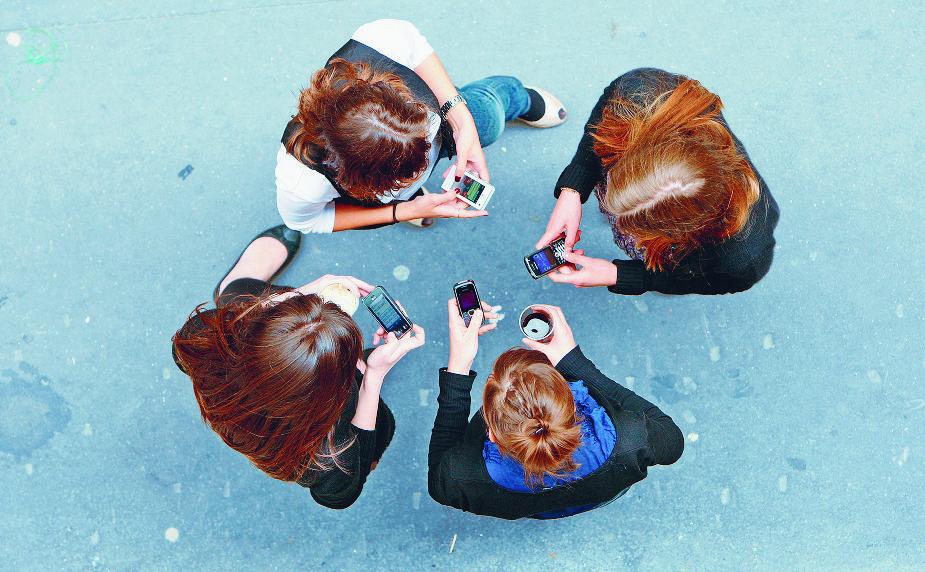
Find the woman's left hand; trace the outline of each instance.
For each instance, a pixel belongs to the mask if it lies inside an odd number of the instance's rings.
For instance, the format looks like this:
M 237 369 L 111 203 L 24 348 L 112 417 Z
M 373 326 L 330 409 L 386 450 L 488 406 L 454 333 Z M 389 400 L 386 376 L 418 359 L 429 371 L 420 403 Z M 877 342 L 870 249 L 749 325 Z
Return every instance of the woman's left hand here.
M 497 327 L 496 323 L 487 324 L 482 321 L 489 319 L 497 319 L 498 315 L 492 311 L 492 307 L 486 301 L 481 301 L 481 309 L 475 311 L 471 318 L 468 327 L 460 315 L 458 303 L 455 298 L 448 299 L 449 334 L 450 348 L 448 364 L 447 368 L 449 372 L 465 375 L 469 373 L 478 350 L 478 337 L 483 334 Z
M 466 105 L 458 104 L 447 113 L 447 120 L 451 125 L 456 148 L 457 159 L 456 164 L 456 180 L 460 180 L 467 169 L 477 172 L 481 178 L 488 182 L 490 178 L 480 140 L 473 118 Z M 449 168 L 443 173 L 444 179 L 449 172 Z
M 586 287 L 609 286 L 616 284 L 618 275 L 617 267 L 611 261 L 584 256 L 584 250 L 575 250 L 571 252 L 565 252 L 563 257 L 571 264 L 562 266 L 558 270 L 547 275 L 553 282 L 573 284 L 577 287 Z
M 375 287 L 370 284 L 351 276 L 332 275 L 326 274 L 315 280 L 298 288 L 298 292 L 302 294 L 317 294 L 325 287 L 333 283 L 341 283 L 354 293 L 361 297 L 368 295 Z
M 430 193 L 422 195 L 408 202 L 411 206 L 411 218 L 472 218 L 489 215 L 486 210 L 468 209 L 469 205 L 458 199 L 458 195 L 450 190 L 442 193 Z M 407 211 L 403 207 L 402 217 L 409 216 Z

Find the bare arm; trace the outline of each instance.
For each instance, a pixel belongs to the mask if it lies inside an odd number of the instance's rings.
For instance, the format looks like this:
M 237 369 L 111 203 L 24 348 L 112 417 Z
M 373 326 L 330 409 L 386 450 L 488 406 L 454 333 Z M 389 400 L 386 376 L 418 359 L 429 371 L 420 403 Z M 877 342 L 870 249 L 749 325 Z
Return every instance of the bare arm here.
M 335 203 L 335 215 L 334 232 L 359 228 L 371 225 L 386 224 L 427 217 L 432 218 L 471 218 L 488 215 L 486 210 L 466 210 L 468 205 L 456 199 L 456 194 L 448 191 L 440 194 L 426 194 L 409 201 L 385 205 L 381 207 L 366 207 L 354 205 Z
M 490 179 L 479 137 L 471 114 L 465 104 L 457 104 L 448 111 L 446 118 L 452 127 L 457 150 L 457 172 L 460 177 L 466 168 L 474 170 L 487 181 Z M 436 53 L 432 53 L 420 64 L 414 70 L 425 82 L 437 98 L 440 106 L 459 92 L 445 70 Z
M 357 205 L 335 203 L 335 215 L 333 232 L 354 229 L 372 225 L 385 224 L 393 223 L 392 213 L 393 205 L 384 205 L 380 207 L 365 207 Z

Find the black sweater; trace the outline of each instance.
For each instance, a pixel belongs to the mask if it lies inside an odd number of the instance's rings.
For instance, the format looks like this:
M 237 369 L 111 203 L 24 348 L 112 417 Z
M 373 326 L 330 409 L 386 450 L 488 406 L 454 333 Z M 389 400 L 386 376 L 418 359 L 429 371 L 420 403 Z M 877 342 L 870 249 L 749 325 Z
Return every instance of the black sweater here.
M 617 441 L 613 451 L 603 465 L 590 474 L 566 484 L 531 493 L 511 491 L 495 483 L 487 471 L 482 453 L 487 429 L 480 410 L 468 421 L 471 387 L 476 374 L 460 375 L 440 369 L 438 407 L 430 444 L 428 483 L 430 496 L 439 503 L 473 513 L 512 520 L 548 511 L 609 501 L 627 487 L 645 478 L 648 466 L 672 464 L 680 458 L 684 444 L 682 433 L 671 419 L 652 404 L 603 375 L 576 347 L 561 360 L 556 368 L 569 382 L 582 380 L 595 401 L 606 410 L 617 432 Z
M 608 288 L 612 293 L 636 295 L 652 290 L 668 294 L 721 294 L 745 291 L 759 281 L 768 271 L 772 262 L 775 242 L 773 232 L 779 217 L 779 209 L 765 182 L 752 164 L 742 144 L 730 131 L 738 151 L 748 161 L 758 180 L 760 191 L 759 198 L 752 206 L 746 224 L 739 233 L 721 243 L 705 246 L 681 260 L 676 267 L 668 271 L 658 272 L 647 270 L 642 260 L 613 260 L 618 268 L 618 282 Z M 594 132 L 608 103 L 615 97 L 639 105 L 645 105 L 662 93 L 673 89 L 688 78 L 653 68 L 640 68 L 626 73 L 615 80 L 608 86 L 593 109 L 574 157 L 558 179 L 555 191 L 556 198 L 565 186 L 580 192 L 582 204 L 588 199 L 594 188 L 606 175 L 599 156 L 594 152 Z M 728 129 L 725 120 L 720 113 L 718 119 Z

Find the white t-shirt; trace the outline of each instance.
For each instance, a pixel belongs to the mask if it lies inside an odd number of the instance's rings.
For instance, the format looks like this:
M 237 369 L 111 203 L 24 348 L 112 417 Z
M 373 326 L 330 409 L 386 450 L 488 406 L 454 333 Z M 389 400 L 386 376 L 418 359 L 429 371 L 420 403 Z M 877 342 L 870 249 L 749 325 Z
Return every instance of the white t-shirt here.
M 314 232 L 328 233 L 333 231 L 335 215 L 333 199 L 341 196 L 323 174 L 308 167 L 286 151 L 285 145 L 281 145 L 277 157 L 276 177 L 278 210 L 287 227 L 306 233 Z M 365 24 L 356 30 L 352 39 L 413 70 L 433 53 L 433 49 L 414 25 L 407 21 L 384 19 Z M 432 144 L 428 159 L 429 164 L 424 173 L 415 183 L 391 196 L 379 197 L 384 204 L 396 199 L 407 199 L 419 189 L 430 173 L 437 160 L 438 146 Z M 431 124 L 428 135 L 431 144 L 439 133 L 440 119 L 434 112 L 429 112 Z

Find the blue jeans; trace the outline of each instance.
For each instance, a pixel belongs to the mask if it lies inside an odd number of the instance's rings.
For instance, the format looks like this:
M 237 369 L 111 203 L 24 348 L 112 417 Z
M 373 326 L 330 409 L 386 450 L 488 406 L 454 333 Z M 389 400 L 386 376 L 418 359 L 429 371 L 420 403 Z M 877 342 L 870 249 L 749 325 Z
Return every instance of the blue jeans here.
M 516 78 L 509 76 L 491 76 L 471 83 L 459 89 L 465 99 L 475 123 L 482 147 L 486 147 L 497 140 L 503 131 L 505 122 L 512 120 L 528 111 L 531 103 L 529 95 L 521 82 Z

